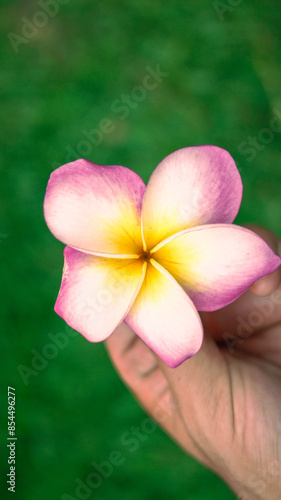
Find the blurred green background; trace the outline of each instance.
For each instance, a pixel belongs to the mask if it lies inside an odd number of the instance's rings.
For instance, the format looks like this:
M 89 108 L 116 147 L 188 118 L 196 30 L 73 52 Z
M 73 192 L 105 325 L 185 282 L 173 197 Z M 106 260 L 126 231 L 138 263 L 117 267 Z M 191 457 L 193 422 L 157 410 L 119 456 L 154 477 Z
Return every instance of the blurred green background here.
M 76 498 L 76 477 L 83 482 L 94 469 L 90 463 L 106 461 L 113 450 L 119 450 L 126 459 L 102 484 L 83 497 L 98 500 L 211 499 L 230 500 L 236 497 L 220 479 L 186 455 L 158 428 L 133 453 L 122 442 L 122 434 L 143 423 L 145 415 L 115 373 L 102 344 L 90 344 L 81 335 L 72 336 L 66 332 L 64 322 L 52 311 L 62 274 L 63 246 L 48 231 L 42 215 L 42 205 L 49 174 L 58 166 L 81 156 L 100 164 L 120 164 L 136 171 L 147 181 L 155 166 L 170 152 L 189 145 L 214 144 L 227 149 L 236 160 L 244 185 L 244 196 L 237 223 L 256 222 L 281 234 L 280 186 L 281 106 L 281 31 L 280 0 L 231 1 L 215 2 L 208 0 L 176 0 L 172 2 L 124 0 L 95 2 L 91 0 L 13 1 L 1 0 L 1 185 L 0 259 L 1 265 L 1 387 L 2 446 L 1 451 L 3 499 L 8 498 L 5 475 L 8 471 L 6 440 L 6 393 L 8 385 L 17 388 L 17 497 L 21 500 L 43 500 Z M 112 120 L 111 130 L 90 145 L 83 132 L 98 129 L 103 119 Z M 158 66 L 167 75 L 144 95 L 143 78 Z M 56 336 L 60 331 L 69 336 L 65 348 L 45 348 L 52 343 L 50 333 Z M 130 96 L 130 104 L 119 110 L 123 94 Z

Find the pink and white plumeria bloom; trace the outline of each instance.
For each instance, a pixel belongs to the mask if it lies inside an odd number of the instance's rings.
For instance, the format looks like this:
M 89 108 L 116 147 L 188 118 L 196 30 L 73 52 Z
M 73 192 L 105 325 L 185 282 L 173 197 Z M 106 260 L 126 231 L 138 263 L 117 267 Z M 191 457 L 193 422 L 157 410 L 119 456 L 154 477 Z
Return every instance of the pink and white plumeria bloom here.
M 231 224 L 238 213 L 242 196 L 242 182 L 234 161 L 227 151 L 214 146 L 201 146 L 181 149 L 167 156 L 157 167 L 146 186 L 136 173 L 122 166 L 100 166 L 83 159 L 66 164 L 52 173 L 47 188 L 44 204 L 44 214 L 48 227 L 55 237 L 67 245 L 64 252 L 65 263 L 60 291 L 55 306 L 55 311 L 71 326 L 93 342 L 105 340 L 123 320 L 172 368 L 199 352 L 203 337 L 203 329 L 198 311 L 214 311 L 231 303 L 247 290 L 254 282 L 276 270 L 280 264 L 280 260 L 260 237 L 248 230 Z

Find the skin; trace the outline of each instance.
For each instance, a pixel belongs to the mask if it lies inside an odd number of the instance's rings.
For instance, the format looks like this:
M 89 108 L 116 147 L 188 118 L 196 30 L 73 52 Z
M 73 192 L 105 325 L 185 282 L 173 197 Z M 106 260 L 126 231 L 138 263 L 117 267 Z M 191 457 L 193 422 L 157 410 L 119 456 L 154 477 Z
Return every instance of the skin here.
M 126 325 L 122 323 L 106 342 L 107 349 L 117 372 L 144 409 L 184 450 L 221 477 L 242 500 L 279 500 L 281 490 L 281 299 L 277 305 L 273 300 L 277 290 L 281 291 L 281 267 L 275 272 L 256 283 L 242 296 L 232 304 L 218 311 L 201 314 L 205 334 L 203 345 L 197 354 L 176 368 L 170 368 Z M 277 255 L 281 250 L 280 241 L 271 231 L 257 226 L 246 226 L 261 236 Z M 242 317 L 249 326 L 240 333 L 237 317 Z M 261 313 L 257 318 L 258 305 L 264 305 L 266 313 Z

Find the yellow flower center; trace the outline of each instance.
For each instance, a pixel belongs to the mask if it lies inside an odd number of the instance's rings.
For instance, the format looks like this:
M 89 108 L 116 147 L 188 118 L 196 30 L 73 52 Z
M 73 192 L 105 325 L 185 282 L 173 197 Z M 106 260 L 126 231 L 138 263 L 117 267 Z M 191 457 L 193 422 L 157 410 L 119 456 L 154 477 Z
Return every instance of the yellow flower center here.
M 149 261 L 151 257 L 150 251 L 144 251 L 142 255 L 142 257 L 143 261 L 148 262 L 149 262 Z

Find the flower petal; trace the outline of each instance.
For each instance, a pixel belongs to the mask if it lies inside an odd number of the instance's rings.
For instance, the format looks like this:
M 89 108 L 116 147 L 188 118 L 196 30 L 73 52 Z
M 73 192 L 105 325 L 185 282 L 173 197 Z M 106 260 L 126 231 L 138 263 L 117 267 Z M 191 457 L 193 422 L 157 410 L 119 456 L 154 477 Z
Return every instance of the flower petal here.
M 276 270 L 280 264 L 280 259 L 260 237 L 251 231 L 239 226 L 225 224 L 220 225 L 210 225 L 200 226 L 182 232 L 169 238 L 166 243 L 160 244 L 153 255 L 156 260 L 169 271 L 186 291 L 198 310 L 205 311 L 213 311 L 225 306 L 235 300 L 249 288 L 254 282 Z
M 179 231 L 198 225 L 214 223 L 232 223 L 237 214 L 240 206 L 242 195 L 242 185 L 241 178 L 233 159 L 227 151 L 215 146 L 200 146 L 181 149 L 167 156 L 158 166 L 149 180 L 143 203 L 142 221 L 143 233 L 149 251 L 162 240 Z
M 61 287 L 55 306 L 55 310 L 70 326 L 78 331 L 89 340 L 95 342 L 103 340 L 109 336 L 123 319 L 130 307 L 141 286 L 144 277 L 146 266 L 140 259 L 131 260 L 102 258 L 81 252 L 66 246 L 64 253 L 65 262 Z
M 56 238 L 68 245 L 86 251 L 114 254 L 138 254 L 142 248 L 142 242 L 140 224 L 140 218 L 142 202 L 145 186 L 141 178 L 134 172 L 122 166 L 100 166 L 86 160 L 82 159 L 65 165 L 52 172 L 48 185 L 44 202 L 44 213 L 47 225 Z
M 168 272 L 152 259 L 148 265 L 147 272 L 141 290 L 127 316 L 124 320 L 149 347 L 154 350 L 163 361 L 170 367 L 176 367 L 186 359 L 196 354 L 201 347 L 203 336 L 203 331 L 200 318 L 191 300 Z

